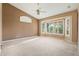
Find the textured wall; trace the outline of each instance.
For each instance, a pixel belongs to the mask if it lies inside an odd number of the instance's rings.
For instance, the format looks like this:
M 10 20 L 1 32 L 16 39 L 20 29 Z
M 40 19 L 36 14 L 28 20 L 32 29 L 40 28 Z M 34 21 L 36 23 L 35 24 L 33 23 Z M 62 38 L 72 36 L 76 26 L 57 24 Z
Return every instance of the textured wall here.
M 2 25 L 3 33 L 3 40 L 9 40 L 17 38 L 25 37 L 29 36 L 33 36 L 38 35 L 38 23 L 39 21 L 35 18 L 22 11 L 11 5 L 6 3 L 7 4 L 3 3 L 5 4 L 2 4 L 2 23 L 3 27 Z M 27 16 L 31 18 L 32 19 L 32 23 L 21 23 L 20 20 L 20 16 Z
M 0 2 L 0 44 L 1 46 L 2 36 L 2 4 Z
M 73 42 L 77 42 L 78 40 L 78 11 L 76 10 L 75 10 L 68 12 L 59 14 L 54 16 L 52 16 L 42 19 L 42 21 L 51 19 L 63 17 L 68 16 L 72 16 L 72 40 Z M 58 37 L 57 35 L 56 37 Z M 41 22 L 41 21 L 40 20 L 40 22 Z

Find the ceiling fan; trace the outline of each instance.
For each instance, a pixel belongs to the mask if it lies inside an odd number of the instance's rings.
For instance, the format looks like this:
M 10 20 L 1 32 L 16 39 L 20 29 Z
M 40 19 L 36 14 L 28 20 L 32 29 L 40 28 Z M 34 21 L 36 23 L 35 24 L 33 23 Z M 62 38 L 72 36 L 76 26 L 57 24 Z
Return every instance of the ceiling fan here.
M 37 7 L 39 7 L 35 10 L 38 16 L 39 15 L 42 13 L 46 13 L 46 11 L 43 11 L 39 4 L 40 3 L 37 3 Z

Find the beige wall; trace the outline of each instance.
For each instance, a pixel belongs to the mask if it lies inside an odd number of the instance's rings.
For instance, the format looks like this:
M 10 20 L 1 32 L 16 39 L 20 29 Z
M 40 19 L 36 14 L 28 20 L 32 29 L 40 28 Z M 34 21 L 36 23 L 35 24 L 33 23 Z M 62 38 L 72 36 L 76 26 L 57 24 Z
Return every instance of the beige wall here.
M 17 38 L 26 37 L 30 36 L 34 36 L 38 35 L 38 23 L 39 21 L 35 18 L 24 12 L 11 5 L 6 3 L 7 4 L 3 3 L 5 4 L 2 4 L 2 24 L 3 34 L 2 32 L 3 36 L 3 40 L 9 40 Z M 31 18 L 32 19 L 32 23 L 21 23 L 20 20 L 20 16 L 27 16 Z
M 78 40 L 78 11 L 76 10 L 75 10 L 68 12 L 59 14 L 54 16 L 52 16 L 42 19 L 42 21 L 47 20 L 58 18 L 68 16 L 72 16 L 72 42 L 77 42 Z M 57 37 L 59 36 L 54 36 Z M 41 21 L 40 20 L 40 22 L 41 22 Z M 52 34 L 52 36 L 53 36 L 53 35 Z
M 0 44 L 1 46 L 2 36 L 2 4 L 0 2 Z
M 78 49 L 79 47 L 79 6 L 78 8 Z

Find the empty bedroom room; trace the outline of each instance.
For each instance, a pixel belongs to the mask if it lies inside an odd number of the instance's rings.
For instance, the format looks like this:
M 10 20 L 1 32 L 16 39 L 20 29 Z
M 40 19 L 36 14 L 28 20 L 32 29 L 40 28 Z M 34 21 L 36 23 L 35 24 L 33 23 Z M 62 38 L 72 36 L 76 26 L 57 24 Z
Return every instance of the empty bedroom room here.
M 3 3 L 1 4 L 2 10 L 2 33 L 1 50 L 1 56 L 78 56 L 79 54 L 79 45 L 78 32 L 79 28 L 78 30 L 79 25 L 78 27 L 79 14 L 78 16 L 79 12 L 79 4 L 77 3 Z

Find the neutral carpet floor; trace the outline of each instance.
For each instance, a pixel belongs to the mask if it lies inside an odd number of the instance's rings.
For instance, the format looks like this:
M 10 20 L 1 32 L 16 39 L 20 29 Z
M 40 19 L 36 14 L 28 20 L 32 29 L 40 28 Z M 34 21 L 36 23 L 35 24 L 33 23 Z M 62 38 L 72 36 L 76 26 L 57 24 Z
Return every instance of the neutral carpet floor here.
M 65 40 L 57 39 L 59 38 L 47 37 L 41 37 L 43 36 L 37 37 L 38 36 L 31 38 L 23 38 L 12 40 L 7 41 L 3 42 L 2 51 L 2 55 L 5 56 L 74 56 L 79 55 L 79 53 L 78 49 L 76 45 L 67 43 Z

